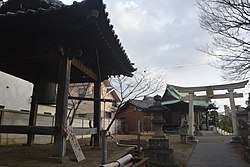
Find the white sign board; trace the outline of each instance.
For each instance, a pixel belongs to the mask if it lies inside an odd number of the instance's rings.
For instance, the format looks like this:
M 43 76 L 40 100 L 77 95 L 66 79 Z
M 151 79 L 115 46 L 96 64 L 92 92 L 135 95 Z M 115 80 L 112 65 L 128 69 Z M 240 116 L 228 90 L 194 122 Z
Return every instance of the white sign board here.
M 79 144 L 78 140 L 77 140 L 73 130 L 72 126 L 68 126 L 67 128 L 67 132 L 69 140 L 73 150 L 78 162 L 79 162 L 85 159 L 85 157 L 83 153 Z

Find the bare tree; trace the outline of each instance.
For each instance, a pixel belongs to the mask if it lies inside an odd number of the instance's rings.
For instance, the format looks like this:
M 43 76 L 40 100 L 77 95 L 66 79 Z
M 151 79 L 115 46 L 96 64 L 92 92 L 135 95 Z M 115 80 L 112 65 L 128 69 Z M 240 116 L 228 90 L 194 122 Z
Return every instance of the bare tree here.
M 76 83 L 70 84 L 69 88 L 68 95 L 74 97 L 81 97 L 76 99 L 74 98 L 69 99 L 69 107 L 70 105 L 69 112 L 67 118 L 69 121 L 69 125 L 72 125 L 74 120 L 74 117 L 77 111 L 77 110 L 81 109 L 80 106 L 84 100 L 88 100 L 90 101 L 94 99 L 94 93 L 93 87 L 94 89 L 94 84 L 89 82 L 90 83 L 85 82 L 87 83 Z M 105 98 L 104 99 L 104 107 L 106 102 L 105 100 L 108 93 L 106 89 L 107 89 L 107 85 L 103 84 L 101 84 L 101 97 Z M 108 100 L 110 100 L 109 98 Z M 105 107 L 104 108 L 105 110 Z
M 115 115 L 108 126 L 107 130 L 108 132 L 113 123 L 116 117 L 117 113 L 119 113 L 120 109 L 121 106 L 129 99 L 136 99 L 151 95 L 165 90 L 164 78 L 165 79 L 162 75 L 155 75 L 154 73 L 150 73 L 145 71 L 143 72 L 138 72 L 137 70 L 132 78 L 124 76 L 113 77 L 108 81 L 109 85 L 102 84 L 101 93 L 102 93 L 102 97 L 106 98 L 107 92 L 108 90 L 104 91 L 104 89 L 111 88 L 109 91 L 115 90 L 120 99 L 117 106 L 117 110 L 115 111 Z M 92 83 L 79 83 L 75 84 L 71 84 L 69 88 L 69 93 L 68 91 L 69 96 L 73 96 L 80 97 L 84 98 L 85 97 L 93 98 L 93 85 L 90 84 Z M 69 112 L 67 118 L 69 121 L 69 125 L 72 125 L 76 111 L 78 110 L 83 100 L 76 99 L 72 98 L 73 99 L 69 99 L 69 103 L 70 107 Z M 105 102 L 104 100 L 104 104 L 105 106 Z
M 131 78 L 124 76 L 117 77 L 111 78 L 110 82 L 113 87 L 119 95 L 122 102 L 127 99 L 137 99 L 146 96 L 148 96 L 163 90 L 165 85 L 163 82 L 164 78 L 164 77 L 156 75 L 153 73 L 149 73 L 145 71 L 143 72 L 137 72 L 133 74 L 135 75 Z
M 250 31 L 250 4 L 248 0 L 197 0 L 198 6 L 201 12 L 199 16 L 200 18 L 200 23 L 201 27 L 209 32 L 213 37 L 214 41 L 212 45 L 201 50 L 205 52 L 216 57 L 218 61 L 215 62 L 216 67 L 219 67 L 222 71 L 225 79 L 242 79 L 249 78 L 250 62 L 250 39 L 249 35 Z
M 121 100 L 118 105 L 114 116 L 107 128 L 106 131 L 110 131 L 109 130 L 113 123 L 116 118 L 116 116 L 120 111 L 121 106 L 129 99 L 136 99 L 141 98 L 145 96 L 149 96 L 160 92 L 164 90 L 165 88 L 164 80 L 164 76 L 146 72 L 146 71 L 142 72 L 136 71 L 138 72 L 135 72 L 133 77 L 131 78 L 124 76 L 115 77 L 111 78 L 110 82 L 112 86 L 118 94 Z

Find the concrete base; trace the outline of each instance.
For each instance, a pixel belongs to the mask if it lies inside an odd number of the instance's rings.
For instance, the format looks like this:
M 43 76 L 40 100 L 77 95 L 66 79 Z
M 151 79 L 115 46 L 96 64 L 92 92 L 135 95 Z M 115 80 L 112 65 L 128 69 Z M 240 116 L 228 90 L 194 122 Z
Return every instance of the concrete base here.
M 230 143 L 241 143 L 241 137 L 239 136 L 233 136 L 231 140 L 230 139 Z
M 194 137 L 196 136 L 187 136 L 187 142 L 196 143 L 198 143 L 198 140 Z

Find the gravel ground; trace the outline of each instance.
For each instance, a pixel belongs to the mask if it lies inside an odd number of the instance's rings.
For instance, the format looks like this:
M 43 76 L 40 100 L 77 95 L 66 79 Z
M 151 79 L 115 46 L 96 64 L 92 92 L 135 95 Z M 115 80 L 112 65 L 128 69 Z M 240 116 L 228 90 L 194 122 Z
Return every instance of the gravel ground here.
M 45 145 L 38 145 L 28 146 L 18 145 L 4 146 L 0 146 L 0 167 L 14 167 L 18 166 L 23 167 L 33 167 L 31 166 L 40 167 L 63 167 L 61 166 L 74 167 L 82 166 L 91 167 L 96 167 L 100 165 L 101 159 L 101 148 L 94 148 L 88 145 L 90 139 L 80 139 L 79 142 L 86 158 L 86 159 L 78 163 L 75 158 L 72 150 L 69 144 L 67 147 L 67 154 L 70 160 L 63 164 L 59 164 L 51 161 L 52 160 L 48 157 L 52 157 L 52 151 L 53 147 L 51 144 Z M 166 137 L 168 137 L 170 141 L 170 147 L 174 149 L 174 155 L 176 162 L 182 166 L 185 166 L 196 144 L 183 144 L 178 141 L 180 141 L 179 136 L 174 135 L 170 135 Z M 119 147 L 113 142 L 109 138 L 108 147 L 108 160 L 110 161 L 119 155 L 121 155 L 128 147 Z M 125 139 L 136 139 L 137 135 L 114 135 L 114 139 L 118 140 Z M 142 135 L 141 138 L 146 140 L 152 137 L 150 135 Z

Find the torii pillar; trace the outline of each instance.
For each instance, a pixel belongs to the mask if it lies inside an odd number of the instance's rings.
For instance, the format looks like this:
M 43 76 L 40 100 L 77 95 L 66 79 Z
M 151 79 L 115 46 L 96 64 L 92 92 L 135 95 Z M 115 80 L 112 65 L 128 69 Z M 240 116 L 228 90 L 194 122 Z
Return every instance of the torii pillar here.
M 239 135 L 238 134 L 238 131 L 236 117 L 236 113 L 235 102 L 234 98 L 233 89 L 229 89 L 228 92 L 229 90 L 229 94 L 230 104 L 232 117 L 233 131 L 235 136 Z

